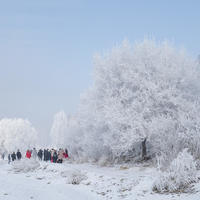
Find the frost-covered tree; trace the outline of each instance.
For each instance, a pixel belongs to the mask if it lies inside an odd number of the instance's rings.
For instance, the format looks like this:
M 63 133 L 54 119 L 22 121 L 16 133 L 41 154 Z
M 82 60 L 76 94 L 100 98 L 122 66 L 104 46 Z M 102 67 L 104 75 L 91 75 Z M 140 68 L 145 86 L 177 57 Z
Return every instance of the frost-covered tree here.
M 177 50 L 165 42 L 157 44 L 153 41 L 146 40 L 132 47 L 126 41 L 120 46 L 116 47 L 110 52 L 102 56 L 96 56 L 94 62 L 94 83 L 90 89 L 82 97 L 78 115 L 79 123 L 82 133 L 81 146 L 86 155 L 96 160 L 105 154 L 109 159 L 118 158 L 123 154 L 129 151 L 133 151 L 137 143 L 143 143 L 143 156 L 145 157 L 146 142 L 151 144 L 151 154 L 163 152 L 167 154 L 176 155 L 184 148 L 189 148 L 193 154 L 199 155 L 200 118 L 200 114 L 199 96 L 200 92 L 199 85 L 199 76 L 198 63 L 185 54 L 185 52 Z
M 67 117 L 64 111 L 59 111 L 61 112 L 56 113 L 54 117 L 54 119 L 50 133 L 51 139 L 51 143 L 56 147 L 61 147 L 65 146 L 65 136 L 67 128 L 68 120 L 67 122 Z
M 26 151 L 29 148 L 33 148 L 35 145 L 37 141 L 37 135 L 38 135 L 36 131 L 29 121 L 28 120 L 20 119 L 9 119 L 5 118 L 0 120 L 0 147 L 1 151 L 11 152 L 16 150 L 19 149 L 22 151 Z
M 77 128 L 79 127 L 77 124 L 77 120 L 76 122 L 75 117 L 70 116 L 66 116 L 65 112 L 63 111 L 61 111 L 56 114 L 55 114 L 53 123 L 50 134 L 51 138 L 51 142 L 54 147 L 59 148 L 69 148 L 71 152 L 73 149 L 72 147 L 76 145 L 76 141 L 78 136 L 79 135 L 75 134 L 81 132 L 78 130 L 77 132 Z

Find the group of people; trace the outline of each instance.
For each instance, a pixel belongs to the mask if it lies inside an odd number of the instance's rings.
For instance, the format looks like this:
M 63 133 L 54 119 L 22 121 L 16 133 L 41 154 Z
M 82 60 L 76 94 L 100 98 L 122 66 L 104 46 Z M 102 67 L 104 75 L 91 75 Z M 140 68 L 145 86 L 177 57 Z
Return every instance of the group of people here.
M 66 160 L 69 156 L 68 155 L 68 151 L 66 148 L 65 150 L 60 148 L 58 151 L 54 149 L 48 150 L 50 149 L 43 149 L 45 150 L 39 149 L 37 152 L 36 148 L 32 148 L 34 149 L 28 149 L 26 152 L 25 157 L 29 159 L 31 158 L 36 159 L 38 158 L 41 162 L 42 160 L 47 162 L 48 161 L 55 163 L 62 163 L 65 158 Z M 19 149 L 16 154 L 15 152 L 8 154 L 8 163 L 12 162 L 10 161 L 21 160 L 22 156 L 22 155 Z M 3 152 L 2 157 L 3 160 L 5 156 L 5 155 Z
M 17 158 L 17 160 L 21 160 L 22 156 L 21 152 L 18 150 L 17 153 L 13 152 L 13 153 L 8 154 L 8 163 L 12 162 L 10 161 L 15 161 Z M 5 153 L 2 154 L 2 159 L 4 159 L 5 155 Z
M 54 149 L 48 150 L 50 149 L 45 149 L 43 150 L 41 149 L 37 152 L 35 148 L 34 148 L 32 152 L 29 150 L 27 150 L 26 155 L 27 158 L 29 158 L 33 156 L 35 158 L 37 156 L 39 160 L 48 161 L 50 161 L 54 163 L 62 163 L 64 159 L 68 158 L 68 150 L 66 149 L 64 150 L 60 148 L 58 151 Z
M 60 148 L 58 151 L 54 149 L 48 150 L 50 149 L 44 149 L 44 151 L 40 150 L 39 151 L 38 153 L 40 154 L 38 156 L 41 161 L 42 159 L 42 154 L 43 156 L 43 160 L 46 161 L 50 161 L 54 163 L 62 163 L 64 159 L 67 159 L 68 157 L 68 150 L 66 149 L 64 150 Z

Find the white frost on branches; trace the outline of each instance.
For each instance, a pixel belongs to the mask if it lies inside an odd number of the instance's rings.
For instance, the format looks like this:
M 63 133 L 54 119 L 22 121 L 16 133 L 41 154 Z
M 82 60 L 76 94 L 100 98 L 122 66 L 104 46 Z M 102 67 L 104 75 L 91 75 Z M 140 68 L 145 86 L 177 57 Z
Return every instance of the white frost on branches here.
M 126 41 L 106 54 L 101 56 L 96 56 L 94 62 L 94 82 L 91 88 L 82 96 L 80 105 L 77 113 L 75 129 L 70 129 L 67 134 L 74 149 L 78 156 L 84 156 L 95 161 L 99 160 L 102 156 L 111 161 L 121 156 L 121 154 L 134 150 L 135 146 L 146 138 L 151 147 L 149 154 L 152 155 L 161 153 L 166 155 L 170 160 L 174 159 L 181 150 L 188 147 L 195 157 L 200 156 L 200 105 L 199 96 L 200 92 L 198 63 L 192 59 L 183 52 L 177 50 L 166 42 L 157 44 L 153 41 L 146 40 L 133 46 Z M 60 135 L 65 126 L 61 115 L 61 121 L 56 123 L 61 123 Z M 61 135 L 60 141 L 63 140 Z
M 64 111 L 61 111 L 55 114 L 53 123 L 50 134 L 51 138 L 51 143 L 52 141 L 53 146 L 58 147 L 63 147 L 64 144 L 65 146 L 65 136 L 67 128 L 67 119 L 66 115 Z
M 163 193 L 164 192 L 179 192 L 183 190 L 187 189 L 190 184 L 195 182 L 198 180 L 197 175 L 196 163 L 193 157 L 190 153 L 189 154 L 187 149 L 184 149 L 183 151 L 178 154 L 177 158 L 174 159 L 167 170 L 163 172 L 161 171 L 160 170 L 159 176 L 156 180 L 153 185 L 153 190 L 157 192 Z
M 78 126 L 76 123 L 76 120 L 71 116 L 66 116 L 66 115 L 64 111 L 61 111 L 55 114 L 53 123 L 50 134 L 51 138 L 51 142 L 54 147 L 59 148 L 70 148 L 70 153 L 72 150 L 72 148 L 71 148 L 76 141 L 74 137 L 74 136 L 78 136 L 74 133 L 78 132 L 76 130 Z
M 36 131 L 28 120 L 20 119 L 9 119 L 5 118 L 0 120 L 0 147 L 1 151 L 8 152 L 16 151 L 18 149 L 22 150 L 20 151 L 25 151 L 29 148 L 30 148 L 34 147 L 37 141 L 37 133 Z

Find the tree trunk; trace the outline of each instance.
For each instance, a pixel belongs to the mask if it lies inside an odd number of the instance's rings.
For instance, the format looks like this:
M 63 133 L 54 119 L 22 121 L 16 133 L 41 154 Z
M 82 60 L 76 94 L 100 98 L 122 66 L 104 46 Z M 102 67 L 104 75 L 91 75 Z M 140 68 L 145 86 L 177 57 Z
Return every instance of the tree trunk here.
M 145 160 L 147 156 L 146 145 L 146 137 L 142 142 L 142 159 Z

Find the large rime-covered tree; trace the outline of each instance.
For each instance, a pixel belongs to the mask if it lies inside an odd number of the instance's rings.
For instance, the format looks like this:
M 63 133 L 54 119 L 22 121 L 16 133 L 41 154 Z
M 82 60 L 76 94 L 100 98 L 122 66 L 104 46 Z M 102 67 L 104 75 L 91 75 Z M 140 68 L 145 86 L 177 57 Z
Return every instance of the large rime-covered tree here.
M 198 146 L 200 131 L 200 115 L 199 96 L 200 92 L 199 87 L 199 76 L 198 63 L 193 60 L 182 51 L 177 50 L 165 42 L 157 44 L 153 41 L 146 40 L 131 47 L 126 41 L 120 46 L 116 47 L 110 52 L 102 56 L 96 56 L 94 63 L 95 67 L 94 72 L 94 84 L 82 98 L 79 111 L 79 121 L 83 135 L 81 143 L 87 155 L 92 158 L 99 159 L 102 155 L 106 156 L 110 159 L 119 157 L 123 153 L 133 149 L 136 143 L 144 143 L 148 142 L 152 145 L 151 154 L 158 153 L 175 154 L 183 148 L 188 147 L 194 153 L 199 154 Z
M 20 151 L 25 151 L 29 148 L 33 148 L 37 142 L 37 137 L 38 135 L 36 131 L 29 121 L 28 120 L 20 119 L 9 119 L 5 118 L 0 120 L 0 151 L 9 153 L 18 149 L 22 150 Z

